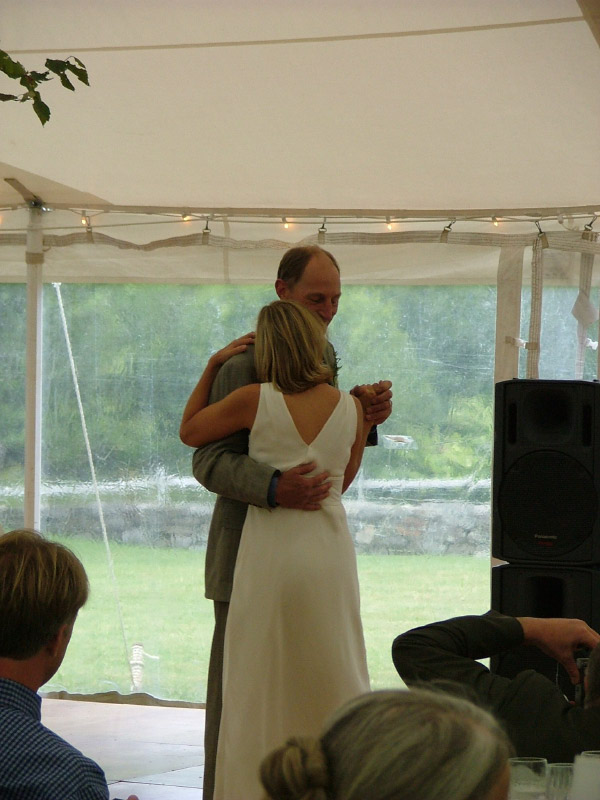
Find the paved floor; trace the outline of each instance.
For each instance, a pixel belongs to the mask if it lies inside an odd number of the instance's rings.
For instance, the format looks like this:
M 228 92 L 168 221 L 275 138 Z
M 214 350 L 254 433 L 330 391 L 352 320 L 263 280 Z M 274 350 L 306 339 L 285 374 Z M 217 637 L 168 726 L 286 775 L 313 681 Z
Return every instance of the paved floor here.
M 126 798 L 133 793 L 142 800 L 199 800 L 202 788 L 204 756 L 203 740 L 204 728 L 204 709 L 162 707 L 50 699 L 44 699 L 42 703 L 42 722 L 98 763 L 104 769 L 109 785 L 111 798 Z

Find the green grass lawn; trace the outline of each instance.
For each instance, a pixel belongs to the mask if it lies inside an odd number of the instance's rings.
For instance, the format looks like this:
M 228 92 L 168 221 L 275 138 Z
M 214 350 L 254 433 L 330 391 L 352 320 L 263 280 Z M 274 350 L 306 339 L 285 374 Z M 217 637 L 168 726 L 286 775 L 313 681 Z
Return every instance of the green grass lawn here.
M 145 657 L 143 691 L 162 698 L 199 702 L 205 699 L 205 684 L 212 631 L 212 603 L 203 597 L 204 552 L 179 549 L 155 549 L 139 546 L 110 544 L 117 586 L 111 579 L 104 543 L 71 538 L 61 540 L 77 553 L 85 565 L 91 584 L 90 599 L 79 615 L 65 662 L 44 690 L 91 693 L 117 690 L 126 694 L 132 689 L 128 661 L 132 644 L 141 643 L 146 653 L 159 659 Z M 395 635 L 416 625 L 464 613 L 481 613 L 489 608 L 489 563 L 487 559 L 457 556 L 380 556 L 362 555 L 358 557 L 362 611 L 372 688 L 402 685 L 391 661 L 390 648 Z

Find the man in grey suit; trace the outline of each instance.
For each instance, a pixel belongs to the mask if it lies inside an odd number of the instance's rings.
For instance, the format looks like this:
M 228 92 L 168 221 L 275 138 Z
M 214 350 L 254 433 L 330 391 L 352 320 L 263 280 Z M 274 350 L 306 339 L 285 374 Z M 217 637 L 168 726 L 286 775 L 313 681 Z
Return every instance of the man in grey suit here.
M 214 774 L 222 701 L 222 678 L 224 635 L 238 547 L 248 504 L 266 508 L 278 506 L 307 510 L 317 510 L 329 493 L 330 483 L 326 472 L 307 477 L 318 466 L 313 462 L 299 465 L 282 473 L 268 465 L 259 463 L 248 456 L 248 431 L 240 431 L 225 439 L 204 446 L 196 450 L 193 457 L 193 475 L 208 490 L 218 494 L 210 526 L 205 565 L 205 596 L 214 600 L 215 622 L 207 685 L 205 748 L 204 800 L 213 800 Z M 285 253 L 280 263 L 275 288 L 278 298 L 297 301 L 319 316 L 328 326 L 337 312 L 341 291 L 339 266 L 331 254 L 317 246 L 292 248 Z M 222 366 L 212 387 L 210 401 L 215 403 L 240 386 L 258 382 L 254 367 L 254 348 L 250 345 L 246 351 L 233 357 Z M 382 380 L 376 387 L 378 391 L 367 416 L 375 425 L 382 423 L 391 413 L 391 383 Z M 328 344 L 325 360 L 336 370 L 336 360 L 334 348 Z M 352 391 L 360 395 L 362 387 L 356 387 Z

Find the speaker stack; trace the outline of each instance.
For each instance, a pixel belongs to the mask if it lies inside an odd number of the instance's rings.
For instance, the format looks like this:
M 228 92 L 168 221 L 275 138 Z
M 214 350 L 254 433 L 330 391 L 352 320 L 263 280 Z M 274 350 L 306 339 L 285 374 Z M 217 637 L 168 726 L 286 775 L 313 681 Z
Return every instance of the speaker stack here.
M 492 555 L 508 563 L 492 568 L 492 608 L 512 616 L 581 618 L 600 631 L 600 523 L 599 514 L 600 474 L 600 383 L 584 381 L 536 380 L 509 380 L 496 384 L 494 450 L 492 492 Z M 573 688 L 564 669 L 536 648 L 524 646 L 492 660 L 492 670 L 510 678 L 523 669 L 533 668 L 558 681 L 564 692 L 572 698 Z

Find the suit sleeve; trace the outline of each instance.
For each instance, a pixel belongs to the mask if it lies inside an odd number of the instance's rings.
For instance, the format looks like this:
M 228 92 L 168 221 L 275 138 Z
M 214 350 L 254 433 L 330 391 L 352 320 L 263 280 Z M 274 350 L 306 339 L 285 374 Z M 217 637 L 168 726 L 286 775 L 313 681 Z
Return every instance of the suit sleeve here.
M 248 455 L 248 430 L 243 430 L 226 438 L 197 448 L 193 456 L 193 473 L 198 482 L 209 491 L 225 497 L 245 503 L 268 508 L 267 496 L 270 481 L 276 471 L 274 467 L 257 462 Z M 218 401 L 239 387 L 256 382 L 252 357 L 242 354 L 231 359 L 221 367 L 211 390 L 210 403 Z
M 392 645 L 392 657 L 398 673 L 408 685 L 431 681 L 450 681 L 470 687 L 484 703 L 493 708 L 501 704 L 511 689 L 512 680 L 494 674 L 476 660 L 501 653 L 523 642 L 523 632 L 518 620 L 492 611 L 485 615 L 459 617 L 414 629 L 397 637 Z

